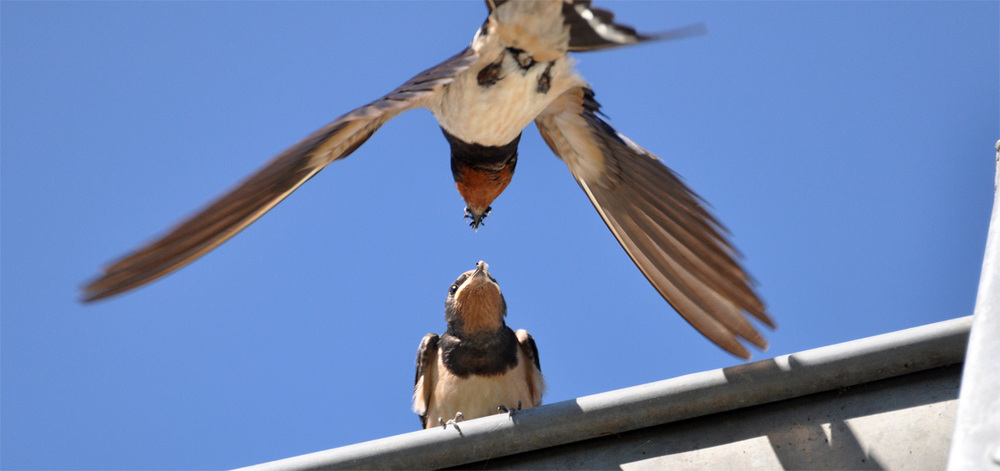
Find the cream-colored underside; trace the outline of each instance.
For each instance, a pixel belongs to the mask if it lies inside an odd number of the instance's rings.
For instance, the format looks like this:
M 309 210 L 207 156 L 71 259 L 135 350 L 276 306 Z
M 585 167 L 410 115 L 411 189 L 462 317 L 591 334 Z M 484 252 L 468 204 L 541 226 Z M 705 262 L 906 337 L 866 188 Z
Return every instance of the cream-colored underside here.
M 518 0 L 505 3 L 492 14 L 490 19 L 491 29 L 489 34 L 476 36 L 471 47 L 479 53 L 478 61 L 454 79 L 428 106 L 442 127 L 451 134 L 466 142 L 490 146 L 498 146 L 510 143 L 543 110 L 557 97 L 565 91 L 584 82 L 573 71 L 574 61 L 566 55 L 569 35 L 559 10 L 561 2 L 551 0 L 535 2 Z M 505 55 L 499 81 L 488 87 L 479 85 L 477 78 L 480 71 L 486 66 L 495 62 L 501 54 Z M 512 56 L 505 53 L 507 47 L 515 47 L 530 53 L 537 63 L 530 69 L 524 72 Z M 539 78 L 545 71 L 550 61 L 555 62 L 550 72 L 550 89 L 545 93 L 537 93 Z
M 439 354 L 436 367 L 436 379 L 425 414 L 429 426 L 438 425 L 438 417 L 447 420 L 454 418 L 457 412 L 462 412 L 464 419 L 478 418 L 498 413 L 498 405 L 516 409 L 520 400 L 523 409 L 541 404 L 539 392 L 537 401 L 531 394 L 524 356 L 519 349 L 517 366 L 504 374 L 493 376 L 482 376 L 472 375 L 462 378 L 450 373 L 445 367 Z M 417 384 L 416 397 L 421 397 L 423 384 Z M 420 400 L 416 400 L 414 409 L 419 414 Z

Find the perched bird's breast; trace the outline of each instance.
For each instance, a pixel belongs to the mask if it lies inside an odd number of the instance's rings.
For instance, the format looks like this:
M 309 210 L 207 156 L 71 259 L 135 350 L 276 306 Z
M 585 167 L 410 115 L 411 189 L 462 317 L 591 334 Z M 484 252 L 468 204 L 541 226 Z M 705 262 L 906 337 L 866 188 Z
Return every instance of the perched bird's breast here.
M 500 405 L 517 409 L 519 401 L 525 408 L 535 406 L 535 395 L 526 379 L 528 374 L 529 363 L 520 357 L 517 363 L 502 373 L 490 375 L 458 375 L 445 366 L 444 356 L 439 356 L 437 367 L 439 374 L 426 415 L 434 424 L 438 417 L 451 418 L 458 412 L 462 412 L 466 418 L 481 417 L 496 414 Z

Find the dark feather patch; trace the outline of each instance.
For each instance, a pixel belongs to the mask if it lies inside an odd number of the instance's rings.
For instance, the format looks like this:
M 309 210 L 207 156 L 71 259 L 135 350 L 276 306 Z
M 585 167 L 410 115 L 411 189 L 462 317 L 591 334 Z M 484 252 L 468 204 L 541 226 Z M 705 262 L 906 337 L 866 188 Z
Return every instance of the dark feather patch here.
M 528 334 L 524 342 L 521 343 L 522 348 L 525 348 L 527 352 L 529 352 L 530 359 L 539 372 L 542 372 L 540 365 L 540 359 L 537 347 L 535 342 L 532 336 Z
M 460 338 L 449 331 L 442 335 L 438 343 L 444 365 L 453 373 L 461 377 L 466 377 L 470 375 L 479 375 L 486 376 L 502 374 L 517 366 L 517 359 L 518 341 L 513 331 L 509 327 L 503 326 L 499 332 L 470 335 L 464 335 Z
M 499 60 L 486 66 L 482 69 L 481 69 L 477 75 L 477 84 L 483 87 L 489 87 L 494 85 L 504 77 L 501 76 L 502 66 L 502 55 Z
M 542 94 L 546 94 L 550 90 L 551 84 L 551 70 L 555 63 L 550 61 L 544 72 L 539 76 L 537 85 L 536 92 Z

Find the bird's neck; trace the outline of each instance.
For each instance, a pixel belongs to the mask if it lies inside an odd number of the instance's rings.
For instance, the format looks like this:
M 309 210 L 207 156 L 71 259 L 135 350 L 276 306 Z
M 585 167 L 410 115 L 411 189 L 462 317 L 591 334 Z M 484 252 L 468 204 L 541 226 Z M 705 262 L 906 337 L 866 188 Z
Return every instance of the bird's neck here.
M 477 306 L 466 306 L 461 316 L 456 316 L 452 317 L 447 320 L 447 332 L 459 338 L 469 338 L 494 335 L 507 329 L 502 314 L 496 313 L 494 309 L 482 308 L 477 308 Z
M 449 133 L 442 129 L 451 146 L 451 167 L 456 186 L 469 208 L 479 214 L 485 212 L 490 205 L 503 191 L 510 182 L 514 172 L 517 160 L 517 150 L 520 134 L 508 144 L 501 146 L 486 146 L 462 141 Z

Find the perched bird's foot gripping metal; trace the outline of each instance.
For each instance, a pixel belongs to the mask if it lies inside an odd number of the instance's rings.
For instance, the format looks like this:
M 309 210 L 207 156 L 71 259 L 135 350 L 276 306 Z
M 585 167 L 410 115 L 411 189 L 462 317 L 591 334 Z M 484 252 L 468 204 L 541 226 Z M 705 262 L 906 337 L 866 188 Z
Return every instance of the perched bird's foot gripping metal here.
M 498 413 L 507 413 L 509 417 L 513 417 L 516 411 L 522 410 L 522 401 L 519 400 L 517 404 L 517 409 L 507 408 L 504 404 L 499 405 L 497 409 Z
M 458 429 L 458 423 L 464 419 L 464 415 L 460 411 L 451 419 L 445 422 L 442 417 L 438 417 L 438 421 L 442 428 L 446 429 L 448 425 L 451 425 L 457 429 Z

